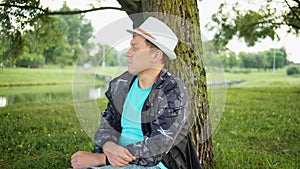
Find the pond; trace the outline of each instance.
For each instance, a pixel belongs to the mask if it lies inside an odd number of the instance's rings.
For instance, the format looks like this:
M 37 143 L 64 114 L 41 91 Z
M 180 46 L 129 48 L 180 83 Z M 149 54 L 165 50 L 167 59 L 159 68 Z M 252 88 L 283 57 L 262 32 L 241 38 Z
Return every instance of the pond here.
M 4 107 L 10 105 L 16 104 L 33 103 L 38 103 L 61 102 L 68 102 L 73 101 L 72 86 L 70 85 L 52 85 L 54 86 L 48 85 L 50 86 L 32 86 L 10 87 L 0 87 L 0 107 Z M 106 90 L 106 86 L 99 86 L 95 87 L 88 87 L 90 88 L 84 87 L 83 86 L 81 91 L 76 91 L 77 93 L 80 92 L 82 96 L 86 99 L 92 99 L 103 98 Z

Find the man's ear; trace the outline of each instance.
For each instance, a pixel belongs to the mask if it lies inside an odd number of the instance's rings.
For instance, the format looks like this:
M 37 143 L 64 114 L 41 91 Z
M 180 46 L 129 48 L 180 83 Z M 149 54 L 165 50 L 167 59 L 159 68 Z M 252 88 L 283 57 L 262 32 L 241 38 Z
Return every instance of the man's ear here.
M 156 50 L 153 56 L 154 57 L 154 61 L 157 62 L 161 61 L 163 58 L 163 52 L 160 50 Z

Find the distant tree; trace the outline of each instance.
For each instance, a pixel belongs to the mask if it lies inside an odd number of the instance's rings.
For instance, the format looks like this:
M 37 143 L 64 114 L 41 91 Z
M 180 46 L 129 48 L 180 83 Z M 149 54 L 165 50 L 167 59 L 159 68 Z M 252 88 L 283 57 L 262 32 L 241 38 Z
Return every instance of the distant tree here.
M 27 31 L 27 32 L 23 34 L 24 44 L 24 49 L 21 54 L 20 52 L 20 57 L 16 58 L 16 61 L 19 62 L 19 58 L 22 58 L 26 53 L 32 55 L 32 56 L 37 55 L 41 57 L 43 57 L 44 62 L 50 63 L 49 62 L 50 59 L 54 57 L 53 55 L 47 56 L 49 55 L 45 55 L 45 51 L 46 51 L 50 50 L 56 46 L 61 44 L 64 40 L 64 34 L 59 27 L 59 22 L 57 18 L 53 18 L 41 17 L 36 23 L 33 27 L 33 30 Z
M 236 66 L 236 67 L 240 65 L 239 64 L 238 58 L 234 52 L 229 52 L 227 57 L 228 61 L 228 66 L 230 69 Z
M 220 59 L 224 68 L 229 69 L 231 69 L 235 67 L 240 67 L 240 60 L 236 53 L 232 51 L 224 51 L 220 53 L 219 56 Z
M 109 66 L 119 66 L 122 60 L 124 60 L 121 58 L 126 56 L 123 55 L 122 57 L 119 53 L 119 51 L 117 51 L 117 50 L 113 48 L 109 48 L 108 52 L 106 54 L 106 64 Z
M 16 31 L 15 34 L 9 35 L 6 34 L 1 36 L 1 39 L 4 39 L 0 41 L 0 58 L 1 62 L 5 65 L 11 65 L 15 64 L 16 59 L 22 54 L 24 50 L 24 46 L 25 42 L 23 37 L 22 37 L 20 32 Z M 17 49 L 19 50 L 16 50 Z
M 101 66 L 103 63 L 104 61 L 105 65 L 106 66 L 119 66 L 119 64 L 124 60 L 121 58 L 126 56 L 124 55 L 122 56 L 119 51 L 118 51 L 112 47 L 108 45 L 98 44 L 97 45 L 97 49 L 98 49 L 96 54 L 92 55 L 90 55 L 87 59 L 86 57 L 86 61 L 90 61 L 93 66 Z
M 216 51 L 215 47 L 214 49 L 214 45 L 212 41 L 204 41 L 203 44 L 203 50 L 206 51 L 202 54 L 204 54 L 204 58 L 206 58 L 206 63 L 205 61 L 206 66 L 217 67 L 219 67 L 219 59 L 221 58 L 217 57 L 220 55 L 218 51 Z M 223 67 L 226 67 L 225 63 L 223 63 Z
M 83 46 L 92 35 L 93 31 L 93 26 L 92 28 L 91 22 L 85 19 L 83 14 L 79 14 L 81 15 L 64 15 L 59 17 L 65 24 L 63 28 L 63 30 L 67 36 L 68 42 L 71 46 L 75 45 L 78 43 L 79 43 Z M 80 9 L 72 9 L 67 6 L 66 2 L 64 2 L 63 6 L 57 11 L 62 11 L 60 12 L 67 11 L 77 11 Z
M 226 69 L 224 70 L 228 70 L 229 67 L 228 64 L 227 54 L 224 52 L 223 52 L 218 55 L 223 67 Z
M 268 68 L 273 68 L 274 56 L 275 58 L 275 68 L 280 68 L 284 67 L 286 60 L 286 55 L 284 51 L 285 50 L 271 49 L 270 50 L 264 51 L 265 55 L 266 55 L 268 64 Z
M 259 52 L 255 52 L 250 53 L 242 52 L 239 53 L 238 56 L 241 61 L 241 67 L 246 68 L 255 68 L 259 70 L 262 69 L 271 69 L 273 68 L 274 58 L 275 57 L 276 68 L 282 68 L 285 64 L 285 55 L 286 57 L 285 50 L 282 48 L 278 49 L 270 49 L 265 51 Z
M 24 49 L 24 45 L 25 45 L 23 36 L 24 32 L 31 30 L 35 23 L 35 18 L 39 18 L 40 14 L 38 10 L 34 10 L 27 6 L 23 8 L 29 9 L 26 12 L 18 7 L 17 8 L 18 4 L 27 3 L 32 5 L 30 6 L 39 7 L 39 1 L 33 0 L 29 0 L 24 2 L 4 0 L 0 2 L 0 29 L 1 47 L 0 45 L 1 50 L 0 57 L 2 61 L 6 64 L 15 64 L 15 60 L 23 53 Z
M 254 55 L 244 52 L 240 52 L 238 56 L 239 56 L 240 59 L 241 57 L 241 62 L 242 62 L 241 66 L 244 68 L 255 68 L 256 66 L 256 61 L 255 57 L 252 56 Z
M 82 49 L 86 43 L 88 39 L 92 36 L 93 30 L 91 23 L 91 22 L 86 20 L 83 15 L 66 15 L 68 16 L 54 17 L 57 21 L 58 32 L 62 32 L 62 37 L 61 41 L 57 43 L 47 50 L 45 50 L 44 54 L 47 58 L 47 62 L 53 63 L 57 63 L 61 61 L 64 61 L 63 65 L 68 59 L 68 64 L 69 64 L 76 61 L 81 53 Z M 63 7 L 58 10 L 60 11 L 73 11 L 67 6 L 66 2 L 64 2 Z M 61 58 L 57 59 L 56 57 L 63 57 L 65 56 L 69 56 L 65 59 Z M 52 25 L 52 22 L 47 24 Z M 73 9 L 76 10 L 78 9 Z
M 72 60 L 73 54 L 70 50 L 65 51 L 67 50 L 64 50 L 64 52 L 60 52 L 62 53 L 57 57 L 56 58 L 56 63 L 60 65 L 61 67 L 62 68 L 63 68 L 67 65 L 72 65 L 73 63 L 73 58 Z
M 253 68 L 255 68 L 259 70 L 263 69 L 265 68 L 267 64 L 267 60 L 263 53 L 261 52 L 257 52 L 259 53 L 254 53 L 250 54 L 252 55 L 253 58 L 254 56 L 255 63 Z
M 291 62 L 289 62 L 287 53 L 285 47 L 280 47 L 282 48 L 279 48 L 280 53 L 281 52 L 284 59 L 284 65 L 287 65 Z
M 80 52 L 78 52 L 92 35 L 93 29 L 90 21 L 87 21 L 82 14 L 76 15 L 57 17 L 48 17 L 44 14 L 49 9 L 43 9 L 37 0 L 29 0 L 25 2 L 7 0 L 0 4 L 0 26 L 0 35 L 1 39 L 5 39 L 5 42 L 1 41 L 0 52 L 0 60 L 9 64 L 15 64 L 16 60 L 24 54 L 26 49 L 28 54 L 33 53 L 45 56 L 46 63 L 55 63 L 64 60 L 66 59 L 58 59 L 55 57 L 68 56 L 72 53 L 71 61 L 73 62 L 77 59 Z M 66 11 L 73 11 L 64 3 L 63 7 L 57 12 Z M 66 47 L 64 51 L 56 48 Z M 69 54 L 57 53 L 59 51 L 63 52 L 65 51 Z
M 35 53 L 26 53 L 26 52 L 17 60 L 16 61 L 16 65 L 22 67 L 26 67 L 30 68 L 32 67 L 36 68 L 44 65 L 45 61 L 45 58 L 41 55 L 39 55 Z

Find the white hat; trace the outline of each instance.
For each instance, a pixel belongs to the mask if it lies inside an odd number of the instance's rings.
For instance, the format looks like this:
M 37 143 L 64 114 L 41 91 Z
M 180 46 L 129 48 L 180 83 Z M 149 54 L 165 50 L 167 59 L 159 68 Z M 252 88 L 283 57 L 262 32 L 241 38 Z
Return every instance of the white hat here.
M 148 40 L 156 46 L 161 50 L 168 56 L 170 60 L 176 59 L 176 55 L 174 52 L 174 50 L 177 44 L 178 40 L 176 35 L 175 34 L 166 24 L 159 20 L 153 17 L 150 17 L 142 23 L 139 27 L 133 30 L 126 30 L 130 33 L 136 33 L 142 36 Z

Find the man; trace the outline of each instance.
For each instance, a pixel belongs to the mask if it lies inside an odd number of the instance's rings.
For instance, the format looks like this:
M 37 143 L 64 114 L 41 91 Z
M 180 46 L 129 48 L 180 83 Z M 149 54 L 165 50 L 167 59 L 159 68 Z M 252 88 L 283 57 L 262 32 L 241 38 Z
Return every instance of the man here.
M 191 168 L 191 155 L 196 156 L 194 152 L 190 153 L 190 150 L 194 151 L 188 135 L 188 95 L 182 81 L 169 73 L 165 66 L 168 60 L 176 59 L 176 55 L 173 51 L 178 41 L 176 36 L 168 26 L 156 18 L 149 17 L 141 26 L 133 30 L 127 30 L 134 35 L 130 43 L 130 48 L 126 54 L 127 57 L 128 71 L 111 81 L 106 95 L 109 101 L 107 108 L 102 114 L 101 124 L 94 137 L 95 147 L 94 153 L 80 151 L 73 154 L 71 161 L 73 168 L 87 168 L 97 166 L 103 166 L 99 168 L 108 169 L 117 167 L 126 168 L 145 168 L 154 169 Z

